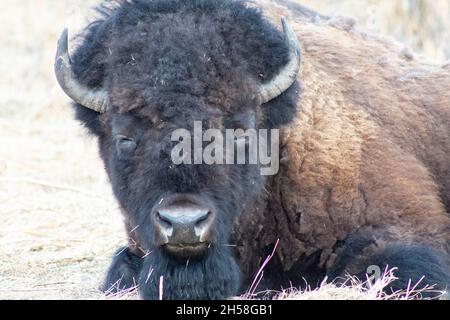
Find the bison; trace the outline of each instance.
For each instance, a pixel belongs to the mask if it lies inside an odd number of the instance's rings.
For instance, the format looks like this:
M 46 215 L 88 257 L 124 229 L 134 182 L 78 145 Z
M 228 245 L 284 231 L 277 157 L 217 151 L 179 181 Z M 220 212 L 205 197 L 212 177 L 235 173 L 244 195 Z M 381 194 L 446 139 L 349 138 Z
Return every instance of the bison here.
M 290 1 L 178 0 L 127 0 L 99 6 L 101 17 L 87 27 L 75 52 L 69 56 L 67 30 L 60 38 L 55 66 L 57 78 L 63 90 L 74 102 L 77 117 L 99 141 L 99 149 L 115 195 L 124 215 L 129 244 L 115 255 L 103 286 L 104 291 L 117 291 L 138 286 L 143 299 L 158 299 L 162 283 L 164 299 L 223 299 L 245 292 L 263 260 L 275 250 L 258 290 L 300 286 L 306 281 L 313 286 L 327 277 L 337 281 L 348 273 L 364 279 L 368 270 L 396 267 L 397 280 L 387 290 L 405 289 L 411 281 L 445 290 L 450 283 L 449 253 L 450 221 L 450 68 L 423 61 L 391 41 L 356 30 L 351 20 L 325 17 Z M 279 169 L 276 175 L 261 175 L 261 164 L 174 164 L 172 154 L 175 143 L 171 137 L 175 130 L 193 131 L 195 122 L 200 122 L 204 129 L 256 129 L 279 130 Z

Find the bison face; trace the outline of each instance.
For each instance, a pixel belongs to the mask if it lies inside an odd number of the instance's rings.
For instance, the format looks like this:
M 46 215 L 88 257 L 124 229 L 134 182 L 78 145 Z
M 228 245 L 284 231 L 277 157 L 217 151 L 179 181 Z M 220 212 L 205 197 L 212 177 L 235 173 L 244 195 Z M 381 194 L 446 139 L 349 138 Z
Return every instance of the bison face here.
M 223 155 L 216 148 L 213 154 L 218 162 L 198 161 L 196 152 L 199 142 L 201 151 L 206 151 L 208 144 L 202 137 L 195 147 L 198 125 L 201 134 L 211 129 L 227 138 L 227 130 L 238 129 L 250 130 L 267 129 L 272 111 L 264 111 L 263 105 L 268 105 L 293 85 L 300 66 L 300 49 L 296 36 L 284 19 L 283 24 L 284 36 L 270 25 L 257 13 L 234 2 L 228 6 L 239 6 L 232 10 L 226 7 L 206 15 L 197 9 L 190 11 L 191 2 L 183 13 L 168 16 L 134 15 L 128 25 L 123 21 L 133 8 L 111 17 L 112 23 L 94 24 L 90 40 L 78 50 L 73 63 L 68 53 L 67 30 L 63 34 L 59 43 L 55 67 L 58 80 L 64 90 L 77 104 L 78 115 L 99 137 L 101 153 L 113 187 L 114 193 L 125 213 L 133 245 L 144 260 L 139 281 L 140 289 L 144 298 L 157 299 L 162 288 L 165 299 L 211 299 L 226 298 L 236 294 L 240 285 L 238 268 L 230 248 L 230 234 L 237 217 L 253 209 L 262 196 L 265 179 L 260 162 L 232 162 L 237 156 L 227 157 L 230 146 L 222 138 Z M 173 138 L 180 130 L 192 138 L 193 145 L 183 149 L 190 161 L 173 160 L 180 142 Z M 252 146 L 247 139 L 235 135 L 232 146 L 239 141 L 247 152 Z M 92 86 L 97 76 L 101 86 Z M 137 16 L 147 17 L 139 21 L 135 21 Z M 211 142 L 220 140 L 215 135 Z M 106 31 L 114 26 L 115 32 Z
M 173 140 L 173 133 L 182 128 L 194 138 L 196 134 L 190 123 L 204 123 L 203 128 L 211 128 L 212 124 L 206 119 L 215 119 L 217 123 L 236 123 L 236 119 L 229 121 L 224 117 L 212 116 L 206 107 L 195 115 L 197 107 L 191 106 L 189 115 L 164 118 L 160 114 L 157 121 L 154 112 L 152 120 L 136 112 L 129 114 L 112 113 L 106 141 L 102 141 L 103 152 L 114 191 L 123 208 L 130 216 L 134 228 L 144 226 L 140 241 L 149 249 L 160 249 L 174 257 L 188 259 L 203 256 L 210 249 L 229 244 L 227 237 L 232 222 L 242 210 L 242 204 L 249 201 L 249 190 L 258 195 L 265 178 L 260 174 L 258 165 L 245 164 L 238 165 L 195 163 L 194 156 L 185 163 L 177 164 L 173 154 L 178 142 Z M 255 121 L 246 121 L 251 117 L 241 119 L 242 127 L 255 126 Z M 204 151 L 204 142 L 200 151 Z
M 245 214 L 246 206 L 252 206 L 255 197 L 259 197 L 265 178 L 261 174 L 259 165 L 245 164 L 241 165 L 173 164 L 172 152 L 177 143 L 171 139 L 173 132 L 182 128 L 194 134 L 194 130 L 189 124 L 199 120 L 204 123 L 203 128 L 210 128 L 215 124 L 222 123 L 246 128 L 255 125 L 251 112 L 240 118 L 212 115 L 209 106 L 202 110 L 191 105 L 189 115 L 183 116 L 179 114 L 168 118 L 158 116 L 159 120 L 148 118 L 138 112 L 127 114 L 111 113 L 109 129 L 104 141 L 101 142 L 104 156 L 115 194 L 126 214 L 142 253 L 146 257 L 141 280 L 145 298 L 157 298 L 160 279 L 164 278 L 166 298 L 224 298 L 237 293 L 239 282 L 239 271 L 230 251 L 230 234 L 233 223 L 239 214 Z

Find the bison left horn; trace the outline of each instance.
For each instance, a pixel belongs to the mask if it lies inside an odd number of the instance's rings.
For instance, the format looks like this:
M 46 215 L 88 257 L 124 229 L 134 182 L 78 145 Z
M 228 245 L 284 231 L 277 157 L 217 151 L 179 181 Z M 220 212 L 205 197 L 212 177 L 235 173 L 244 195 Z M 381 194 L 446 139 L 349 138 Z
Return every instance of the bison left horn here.
M 85 107 L 100 113 L 105 113 L 107 109 L 107 94 L 102 88 L 95 90 L 91 89 L 77 81 L 72 69 L 70 56 L 68 50 L 68 30 L 65 28 L 58 42 L 57 52 L 55 62 L 55 71 L 58 82 L 65 93 L 73 100 L 77 103 Z
M 268 102 L 274 99 L 290 88 L 295 82 L 300 68 L 301 58 L 301 51 L 300 44 L 296 35 L 292 28 L 284 17 L 282 17 L 282 25 L 286 44 L 289 49 L 289 61 L 274 78 L 260 86 L 259 91 L 260 102 L 263 104 Z

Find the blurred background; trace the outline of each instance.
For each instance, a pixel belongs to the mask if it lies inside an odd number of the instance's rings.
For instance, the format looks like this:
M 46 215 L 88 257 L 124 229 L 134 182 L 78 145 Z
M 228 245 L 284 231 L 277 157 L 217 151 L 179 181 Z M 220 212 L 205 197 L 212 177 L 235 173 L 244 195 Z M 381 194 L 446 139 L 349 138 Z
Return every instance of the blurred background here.
M 56 84 L 53 73 L 53 62 L 57 38 L 64 27 L 69 26 L 72 36 L 93 17 L 92 6 L 100 2 L 96 0 L 1 0 L 0 19 L 0 274 L 0 299 L 40 298 L 53 299 L 77 298 L 92 299 L 102 297 L 97 289 L 114 251 L 122 244 L 126 243 L 118 208 L 111 195 L 110 188 L 98 157 L 95 143 L 73 119 L 67 99 Z M 299 2 L 328 15 L 354 16 L 359 19 L 359 27 L 394 38 L 434 61 L 441 62 L 450 59 L 450 0 L 304 0 Z
M 330 15 L 352 16 L 357 18 L 359 26 L 373 32 L 394 38 L 399 41 L 430 58 L 440 61 L 450 59 L 450 0 L 444 0 L 327 0 L 304 0 L 296 2 L 304 4 L 321 12 Z

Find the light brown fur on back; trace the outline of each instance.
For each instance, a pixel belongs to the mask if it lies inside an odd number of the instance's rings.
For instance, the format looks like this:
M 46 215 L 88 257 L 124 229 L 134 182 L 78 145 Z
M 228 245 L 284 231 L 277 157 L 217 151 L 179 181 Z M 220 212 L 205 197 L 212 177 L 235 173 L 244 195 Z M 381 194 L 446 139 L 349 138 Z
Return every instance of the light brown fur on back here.
M 321 265 L 327 267 L 333 266 L 337 242 L 359 232 L 369 232 L 379 239 L 380 247 L 383 241 L 427 244 L 450 253 L 450 113 L 450 72 L 448 68 L 421 61 L 391 41 L 367 35 L 354 29 L 351 24 L 338 24 L 334 19 L 311 22 L 294 14 L 286 8 L 268 0 L 257 2 L 271 21 L 278 26 L 281 16 L 286 16 L 293 26 L 302 45 L 302 67 L 298 79 L 303 89 L 296 120 L 283 130 L 283 162 L 279 175 L 272 182 L 268 191 L 274 216 L 266 217 L 280 238 L 279 257 L 286 271 L 300 258 L 322 250 Z M 266 239 L 260 235 L 264 246 L 277 239 Z

